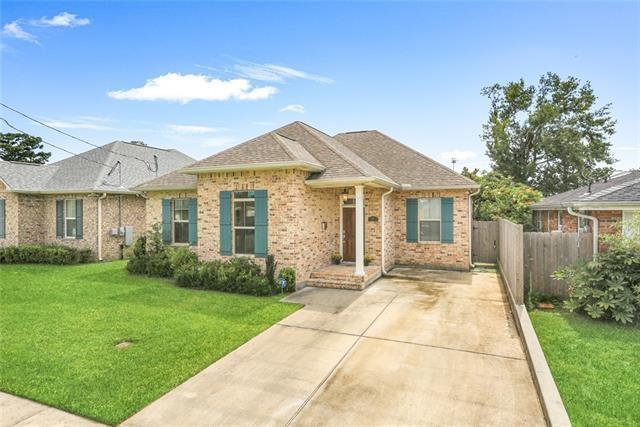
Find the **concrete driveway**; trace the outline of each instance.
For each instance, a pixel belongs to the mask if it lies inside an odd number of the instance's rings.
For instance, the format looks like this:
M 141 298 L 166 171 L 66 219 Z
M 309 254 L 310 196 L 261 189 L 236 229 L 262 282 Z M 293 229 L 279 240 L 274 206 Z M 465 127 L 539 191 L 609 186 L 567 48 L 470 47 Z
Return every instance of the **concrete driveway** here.
M 462 273 L 395 269 L 395 273 L 420 279 L 382 278 L 362 292 L 330 289 L 307 288 L 289 297 L 291 301 L 306 303 L 305 307 L 274 326 L 159 399 L 125 422 L 125 426 L 268 425 L 404 424 L 545 425 L 544 419 L 527 363 L 504 295 L 494 272 Z

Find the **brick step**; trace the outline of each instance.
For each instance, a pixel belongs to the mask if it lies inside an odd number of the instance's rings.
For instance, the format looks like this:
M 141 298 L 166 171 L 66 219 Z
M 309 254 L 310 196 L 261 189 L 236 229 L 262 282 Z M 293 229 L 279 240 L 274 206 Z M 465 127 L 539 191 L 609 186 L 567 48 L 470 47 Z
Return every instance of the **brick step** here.
M 306 281 L 306 286 L 325 288 L 342 289 L 357 290 L 361 290 L 365 287 L 363 282 L 358 283 L 342 281 L 343 280 L 336 280 L 314 279 L 313 278 Z
M 338 274 L 334 274 L 322 272 L 312 272 L 310 275 L 311 278 L 316 279 L 337 280 L 341 281 L 345 281 L 355 283 L 360 283 L 364 281 L 364 276 L 358 276 L 352 275 L 350 276 Z

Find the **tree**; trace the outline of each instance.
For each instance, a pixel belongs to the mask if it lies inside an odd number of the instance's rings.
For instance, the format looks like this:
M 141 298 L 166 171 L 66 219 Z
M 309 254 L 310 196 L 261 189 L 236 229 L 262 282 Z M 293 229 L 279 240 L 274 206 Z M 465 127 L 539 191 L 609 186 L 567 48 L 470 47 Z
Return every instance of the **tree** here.
M 47 162 L 52 153 L 43 151 L 44 145 L 41 138 L 20 133 L 0 133 L 0 159 L 7 161 L 18 161 L 30 163 L 43 164 Z
M 520 183 L 515 183 L 510 179 L 496 172 L 479 172 L 477 168 L 471 172 L 465 167 L 461 173 L 480 185 L 480 193 L 473 197 L 474 219 L 488 221 L 504 218 L 516 223 L 524 225 L 528 230 L 533 228 L 531 205 L 541 199 L 542 195 L 539 191 Z
M 481 138 L 485 141 L 492 168 L 501 174 L 510 177 L 515 181 L 535 188 L 549 195 L 569 190 L 609 176 L 614 170 L 609 166 L 615 161 L 611 154 L 609 138 L 614 134 L 616 122 L 610 116 L 610 103 L 600 108 L 595 107 L 596 97 L 589 82 L 583 84 L 574 76 L 563 80 L 556 74 L 548 73 L 540 78 L 538 86 L 527 86 L 522 79 L 504 85 L 496 84 L 484 88 L 481 93 L 491 100 L 489 120 L 483 127 Z

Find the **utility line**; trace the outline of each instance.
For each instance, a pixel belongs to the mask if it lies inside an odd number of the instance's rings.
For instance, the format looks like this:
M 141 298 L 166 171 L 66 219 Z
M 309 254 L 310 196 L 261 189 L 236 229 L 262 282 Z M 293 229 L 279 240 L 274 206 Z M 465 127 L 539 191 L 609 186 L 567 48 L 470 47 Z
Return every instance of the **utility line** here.
M 115 166 L 111 165 L 108 165 L 97 161 L 92 159 L 90 159 L 61 147 L 46 141 L 40 138 L 43 143 L 51 146 L 57 149 L 65 152 L 71 155 L 76 156 L 90 162 L 96 163 L 96 164 L 107 167 L 111 169 Z M 33 136 L 25 132 L 9 123 L 5 118 L 1 117 L 0 116 L 0 120 L 4 122 L 7 126 L 22 134 L 29 136 Z
M 102 146 L 93 143 L 56 128 L 30 116 L 4 103 L 0 102 L 0 105 L 32 121 L 50 129 L 71 138 L 94 147 L 123 157 L 130 158 L 143 162 L 147 168 L 151 172 L 157 172 L 158 167 L 152 168 L 150 164 L 145 160 L 136 156 L 131 155 L 127 155 L 105 148 Z

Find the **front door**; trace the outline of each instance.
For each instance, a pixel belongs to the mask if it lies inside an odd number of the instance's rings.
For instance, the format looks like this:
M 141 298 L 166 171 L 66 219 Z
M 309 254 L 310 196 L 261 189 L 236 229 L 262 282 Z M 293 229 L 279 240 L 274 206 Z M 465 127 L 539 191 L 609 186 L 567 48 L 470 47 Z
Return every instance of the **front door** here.
M 355 258 L 356 237 L 355 234 L 355 208 L 351 207 L 342 207 L 343 219 L 343 260 L 354 262 Z

